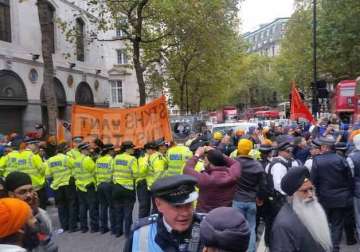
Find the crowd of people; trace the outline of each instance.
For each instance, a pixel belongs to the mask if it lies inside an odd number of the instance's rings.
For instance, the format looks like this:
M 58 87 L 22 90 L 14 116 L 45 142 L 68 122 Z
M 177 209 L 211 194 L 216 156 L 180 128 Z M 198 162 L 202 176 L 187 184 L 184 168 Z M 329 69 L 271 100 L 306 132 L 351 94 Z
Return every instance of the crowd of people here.
M 150 142 L 139 148 L 130 141 L 124 141 L 119 147 L 103 143 L 98 138 L 89 143 L 80 136 L 74 136 L 71 143 L 64 142 L 58 143 L 50 136 L 46 142 L 31 136 L 24 137 L 14 134 L 1 138 L 0 178 L 0 248 L 15 245 L 33 251 L 58 251 L 57 247 L 52 238 L 52 224 L 46 212 L 49 197 L 53 192 L 61 228 L 67 232 L 110 233 L 116 237 L 126 236 L 127 240 L 124 251 L 243 251 L 254 252 L 261 237 L 258 230 L 265 226 L 264 242 L 271 252 L 320 251 L 339 251 L 344 229 L 348 246 L 356 244 L 360 233 L 360 125 L 350 125 L 339 123 L 335 120 L 321 119 L 317 125 L 295 124 L 288 126 L 276 125 L 252 127 L 246 131 L 210 132 L 204 128 L 186 139 L 170 143 L 161 139 Z M 135 201 L 138 201 L 138 216 L 133 216 Z

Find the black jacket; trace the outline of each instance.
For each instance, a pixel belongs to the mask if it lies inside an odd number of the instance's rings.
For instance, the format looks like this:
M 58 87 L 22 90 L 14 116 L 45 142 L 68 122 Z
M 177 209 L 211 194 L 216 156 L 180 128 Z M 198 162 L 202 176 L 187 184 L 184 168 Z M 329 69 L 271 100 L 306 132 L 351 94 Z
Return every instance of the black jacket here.
M 336 208 L 347 207 L 352 204 L 352 199 L 353 195 L 352 190 L 352 180 L 350 170 L 345 159 L 334 152 L 328 152 L 314 157 L 311 172 L 311 177 L 312 181 L 315 186 L 317 195 L 321 204 L 326 208 Z
M 261 164 L 261 163 L 248 156 L 240 156 L 235 159 L 240 162 L 242 169 L 242 173 L 240 177 L 237 181 L 235 194 L 234 196 L 234 200 L 242 202 L 255 202 L 257 196 L 261 198 L 265 189 L 266 180 L 265 179 L 265 173 L 264 169 Z
M 292 209 L 292 207 L 290 204 L 286 203 L 282 208 L 278 214 L 273 224 L 271 234 L 270 251 L 273 252 L 326 252 L 313 238 L 309 232 L 300 220 Z

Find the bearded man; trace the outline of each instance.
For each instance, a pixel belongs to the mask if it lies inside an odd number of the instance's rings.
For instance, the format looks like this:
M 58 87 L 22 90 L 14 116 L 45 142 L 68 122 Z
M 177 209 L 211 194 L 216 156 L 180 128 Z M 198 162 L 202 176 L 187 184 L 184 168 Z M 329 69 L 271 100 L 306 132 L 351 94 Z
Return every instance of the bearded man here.
M 315 189 L 310 179 L 310 173 L 306 167 L 296 167 L 289 170 L 287 174 L 283 178 L 281 182 L 281 189 L 289 196 L 288 201 L 281 209 L 274 222 L 271 234 L 270 249 L 271 252 L 307 252 L 311 251 L 322 252 L 332 252 L 332 244 L 329 226 L 325 212 L 315 196 Z

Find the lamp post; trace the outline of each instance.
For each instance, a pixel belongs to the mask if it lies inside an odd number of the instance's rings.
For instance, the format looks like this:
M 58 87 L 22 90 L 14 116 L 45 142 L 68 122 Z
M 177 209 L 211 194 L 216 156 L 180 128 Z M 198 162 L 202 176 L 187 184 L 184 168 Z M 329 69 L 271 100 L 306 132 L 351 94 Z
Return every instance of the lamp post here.
M 317 88 L 317 0 L 313 0 L 313 76 L 312 95 L 312 112 L 314 117 L 316 118 L 318 111 L 319 103 L 318 105 Z

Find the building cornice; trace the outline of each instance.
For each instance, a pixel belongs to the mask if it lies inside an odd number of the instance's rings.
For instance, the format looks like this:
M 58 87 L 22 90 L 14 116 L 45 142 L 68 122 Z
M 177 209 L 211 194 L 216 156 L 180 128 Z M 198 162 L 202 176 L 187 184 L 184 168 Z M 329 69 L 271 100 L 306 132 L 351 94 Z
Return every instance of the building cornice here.
M 278 18 L 273 21 L 269 23 L 264 25 L 256 30 L 251 32 L 248 32 L 244 34 L 243 35 L 244 38 L 251 37 L 251 36 L 260 32 L 267 29 L 273 25 L 273 24 L 277 23 L 281 20 L 287 21 L 291 18 L 287 17 L 282 17 L 284 18 Z
M 58 66 L 54 65 L 55 70 L 59 70 L 65 72 L 76 74 L 84 75 L 92 77 L 98 79 L 108 80 L 108 77 L 102 75 L 91 73 L 88 72 L 75 69 L 71 69 L 66 67 Z M 44 64 L 41 62 L 36 61 L 22 58 L 9 56 L 4 55 L 0 54 L 0 59 L 9 60 L 12 62 L 15 62 L 22 63 L 30 65 L 34 67 L 43 67 Z

